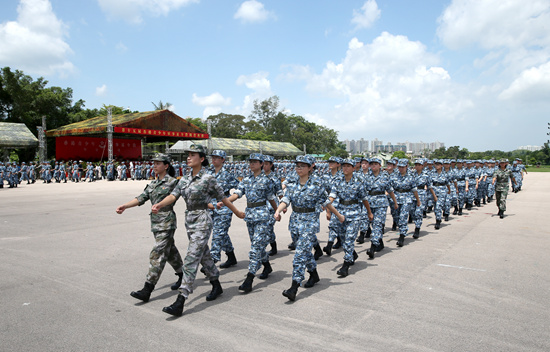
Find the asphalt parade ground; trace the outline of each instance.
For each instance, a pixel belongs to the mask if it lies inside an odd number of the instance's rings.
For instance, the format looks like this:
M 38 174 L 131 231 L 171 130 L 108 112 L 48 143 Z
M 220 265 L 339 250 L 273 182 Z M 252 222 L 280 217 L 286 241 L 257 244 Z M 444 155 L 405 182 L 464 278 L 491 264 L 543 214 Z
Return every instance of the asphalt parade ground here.
M 177 292 L 169 290 L 176 277 L 168 264 L 148 303 L 142 303 L 128 294 L 142 288 L 148 268 L 148 255 L 154 243 L 149 220 L 150 203 L 115 214 L 115 208 L 140 194 L 148 181 L 108 182 L 22 185 L 15 189 L 0 189 L 0 351 L 441 351 L 550 351 L 550 173 L 531 173 L 526 175 L 522 192 L 509 194 L 505 219 L 499 219 L 495 202 L 465 212 L 461 217 L 453 216 L 436 231 L 433 212 L 425 219 L 419 239 L 406 238 L 404 248 L 396 247 L 397 233 L 386 226 L 385 249 L 370 261 L 365 252 L 370 243 L 355 246 L 360 256 L 347 278 L 339 278 L 336 273 L 344 260 L 341 248 L 318 259 L 321 281 L 312 288 L 300 288 L 295 303 L 282 296 L 282 291 L 290 287 L 293 253 L 286 248 L 291 239 L 287 230 L 289 213 L 275 226 L 280 252 L 270 260 L 274 271 L 267 280 L 254 279 L 253 292 L 245 294 L 237 290 L 247 274 L 249 239 L 244 221 L 234 217 L 230 231 L 238 261 L 238 266 L 221 270 L 220 280 L 225 293 L 211 303 L 204 300 L 212 287 L 199 272 L 194 292 L 186 302 L 183 316 L 175 319 L 161 310 L 174 302 Z M 176 243 L 182 255 L 186 253 L 187 241 L 184 224 L 184 203 L 181 199 L 176 205 L 179 227 L 176 233 Z M 328 238 L 328 225 L 323 212 L 319 237 L 323 247 Z M 234 202 L 240 210 L 244 210 L 245 200 Z M 392 226 L 389 216 L 386 225 Z

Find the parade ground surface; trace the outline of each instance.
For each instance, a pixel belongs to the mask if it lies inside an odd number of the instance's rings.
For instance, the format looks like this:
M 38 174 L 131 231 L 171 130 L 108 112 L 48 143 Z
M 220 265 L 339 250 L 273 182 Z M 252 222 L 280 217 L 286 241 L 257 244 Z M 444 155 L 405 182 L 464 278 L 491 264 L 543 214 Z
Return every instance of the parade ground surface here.
M 148 304 L 130 297 L 129 292 L 142 288 L 148 268 L 148 256 L 153 244 L 149 218 L 150 202 L 117 215 L 114 208 L 140 194 L 147 182 L 143 181 L 48 184 L 21 185 L 16 189 L 0 189 L 0 351 L 550 351 L 550 173 L 528 173 L 521 192 L 509 194 L 505 219 L 499 219 L 495 202 L 453 217 L 437 231 L 433 212 L 425 219 L 419 240 L 408 236 L 402 249 L 396 246 L 398 233 L 386 228 L 385 249 L 370 261 L 365 252 L 369 242 L 355 247 L 360 255 L 347 278 L 339 278 L 336 273 L 344 260 L 341 248 L 320 258 L 318 269 L 321 281 L 311 289 L 300 288 L 295 303 L 281 295 L 291 284 L 293 252 L 289 252 L 288 214 L 275 226 L 280 252 L 270 260 L 274 271 L 266 281 L 255 279 L 252 293 L 245 294 L 237 290 L 247 274 L 249 239 L 244 221 L 234 217 L 230 231 L 238 261 L 238 266 L 222 270 L 220 279 L 224 292 L 216 301 L 208 302 L 204 299 L 212 287 L 200 272 L 193 292 L 185 305 L 183 317 L 175 318 L 162 312 L 162 308 L 174 302 L 178 291 L 169 290 L 177 276 L 168 264 Z M 176 205 L 179 227 L 176 233 L 176 243 L 182 255 L 186 253 L 187 241 L 184 223 L 184 203 L 181 199 Z M 319 237 L 324 247 L 328 234 L 328 226 L 323 212 Z M 243 211 L 246 202 L 241 198 L 235 204 Z

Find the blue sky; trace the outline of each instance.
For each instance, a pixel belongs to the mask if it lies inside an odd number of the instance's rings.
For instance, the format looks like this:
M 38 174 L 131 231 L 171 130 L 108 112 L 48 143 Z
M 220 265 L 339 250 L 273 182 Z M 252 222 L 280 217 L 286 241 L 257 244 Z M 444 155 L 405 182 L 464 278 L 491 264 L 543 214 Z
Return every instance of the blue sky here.
M 14 0 L 3 2 L 0 18 L 0 67 L 10 66 L 36 78 L 43 76 L 51 85 L 74 88 L 74 99 L 84 99 L 89 109 L 111 104 L 141 111 L 153 110 L 152 102 L 171 102 L 175 113 L 183 117 L 204 117 L 221 112 L 249 116 L 254 100 L 279 95 L 282 109 L 339 131 L 339 139 L 378 139 L 388 143 L 442 141 L 448 146 L 458 145 L 476 151 L 499 149 L 509 151 L 523 145 L 542 145 L 547 139 L 550 102 L 550 0 L 454 0 L 450 1 L 362 0 L 301 0 L 217 0 Z

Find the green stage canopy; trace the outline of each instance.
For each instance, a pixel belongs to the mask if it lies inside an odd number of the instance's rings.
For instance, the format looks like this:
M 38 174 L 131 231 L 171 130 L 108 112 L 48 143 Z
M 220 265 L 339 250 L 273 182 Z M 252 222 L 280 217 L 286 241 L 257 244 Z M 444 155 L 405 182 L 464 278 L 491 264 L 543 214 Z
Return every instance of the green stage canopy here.
M 38 140 L 26 126 L 24 123 L 12 123 L 0 122 L 0 147 L 7 148 L 22 148 L 37 147 L 39 143 Z
M 292 144 L 288 142 L 281 142 L 263 141 L 240 139 L 218 138 L 211 138 L 211 148 L 209 152 L 216 149 L 224 150 L 229 155 L 247 155 L 253 153 L 260 153 L 276 156 L 292 156 L 304 154 L 303 152 Z M 169 153 L 184 153 L 185 148 L 192 144 L 200 144 L 208 148 L 209 144 L 209 140 L 195 140 L 193 141 L 185 140 L 183 141 L 179 141 L 169 149 Z

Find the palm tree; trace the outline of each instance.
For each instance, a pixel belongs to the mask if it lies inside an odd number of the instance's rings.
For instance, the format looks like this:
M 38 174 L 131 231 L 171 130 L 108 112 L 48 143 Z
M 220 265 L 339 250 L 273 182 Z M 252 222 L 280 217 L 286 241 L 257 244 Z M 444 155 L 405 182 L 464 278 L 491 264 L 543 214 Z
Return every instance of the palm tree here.
M 168 110 L 174 105 L 168 102 L 164 103 L 163 103 L 161 99 L 158 104 L 158 105 L 152 102 L 155 108 L 155 110 Z

